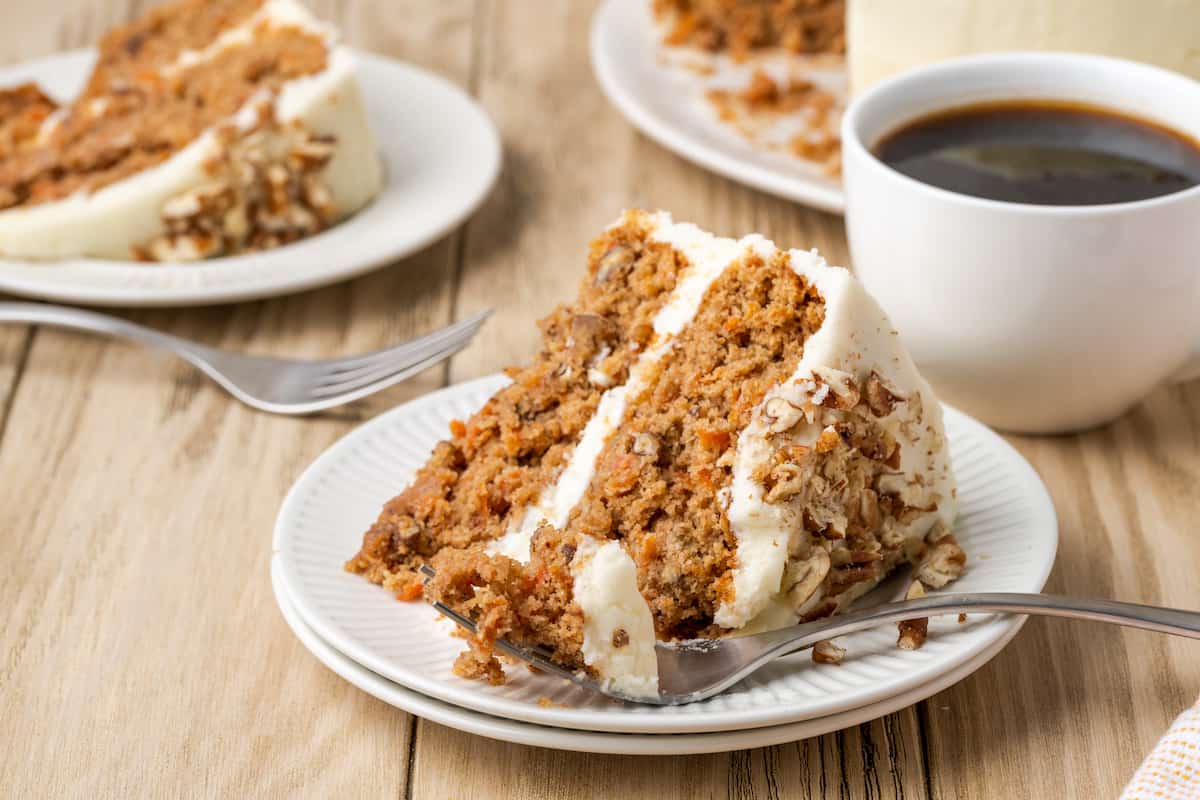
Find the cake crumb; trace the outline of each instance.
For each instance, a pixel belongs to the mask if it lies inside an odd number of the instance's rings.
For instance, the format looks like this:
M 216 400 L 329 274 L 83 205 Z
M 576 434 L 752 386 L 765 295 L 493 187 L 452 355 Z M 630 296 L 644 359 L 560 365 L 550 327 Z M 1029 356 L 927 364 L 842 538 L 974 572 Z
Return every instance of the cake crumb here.
M 943 524 L 939 522 L 926 537 L 926 542 L 932 546 L 917 571 L 917 576 L 921 582 L 935 588 L 941 588 L 960 577 L 965 570 L 966 556 L 955 538 Z
M 926 642 L 928 631 L 928 618 L 919 618 L 917 619 L 900 621 L 897 625 L 899 632 L 897 645 L 900 649 L 912 651 L 920 648 Z M 906 593 L 905 600 L 911 600 L 917 599 L 927 596 L 924 585 L 919 580 L 913 582 Z
M 744 61 L 752 50 L 777 47 L 793 53 L 844 53 L 846 48 L 845 33 L 845 0 L 806 0 L 800 4 L 792 0 L 771 0 L 739 3 L 726 0 L 654 0 L 652 8 L 657 19 L 665 28 L 663 42 L 670 46 L 688 45 L 712 52 L 725 51 L 736 61 Z
M 732 126 L 747 139 L 754 141 L 764 124 L 786 115 L 803 122 L 803 131 L 787 140 L 786 149 L 781 143 L 775 146 L 801 159 L 815 163 L 828 175 L 838 175 L 841 171 L 841 148 L 840 137 L 835 129 L 840 110 L 837 99 L 833 93 L 802 77 L 791 76 L 785 80 L 775 80 L 761 67 L 752 73 L 748 83 L 741 90 L 711 89 L 705 94 L 718 119 Z
M 453 674 L 466 679 L 486 680 L 489 684 L 494 686 L 503 685 L 508 681 L 499 662 L 495 657 L 477 652 L 473 647 L 465 650 L 457 657 L 453 666 Z
M 822 640 L 815 645 L 812 652 L 812 659 L 814 663 L 834 665 L 839 665 L 842 663 L 846 653 L 846 649 L 837 645 L 831 640 Z

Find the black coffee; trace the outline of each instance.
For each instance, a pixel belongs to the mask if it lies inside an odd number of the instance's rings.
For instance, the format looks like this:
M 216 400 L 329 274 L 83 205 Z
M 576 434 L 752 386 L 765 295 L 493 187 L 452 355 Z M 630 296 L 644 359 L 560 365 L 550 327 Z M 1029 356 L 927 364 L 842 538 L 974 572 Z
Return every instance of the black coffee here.
M 889 166 L 921 182 L 962 194 L 1008 202 L 1041 205 L 1095 205 L 1135 201 L 1174 193 L 1200 184 L 1200 142 L 1166 127 L 1098 107 L 1049 101 L 1014 101 L 961 107 L 922 118 L 886 135 L 875 147 L 875 154 Z

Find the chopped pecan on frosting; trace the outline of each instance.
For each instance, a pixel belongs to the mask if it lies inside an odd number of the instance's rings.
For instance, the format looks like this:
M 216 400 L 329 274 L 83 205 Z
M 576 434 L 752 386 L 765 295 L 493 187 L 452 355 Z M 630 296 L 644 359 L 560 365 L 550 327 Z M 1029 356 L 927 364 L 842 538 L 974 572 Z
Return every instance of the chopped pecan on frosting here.
M 829 573 L 831 566 L 831 560 L 827 551 L 820 547 L 814 547 L 810 556 L 804 560 L 790 560 L 786 566 L 782 585 L 787 596 L 794 608 L 800 609 L 813 597 Z
M 846 653 L 846 649 L 837 645 L 831 640 L 822 640 L 813 647 L 812 656 L 813 661 L 819 664 L 840 665 L 843 661 Z
M 212 180 L 167 199 L 160 212 L 165 232 L 133 250 L 139 260 L 170 261 L 192 261 L 214 256 L 269 249 L 316 233 L 328 227 L 337 217 L 332 194 L 322 180 L 322 171 L 333 157 L 337 144 L 332 138 L 315 134 L 297 125 L 278 123 L 271 114 L 269 103 L 257 107 L 258 121 L 247 130 L 232 123 L 216 130 L 219 149 L 206 165 Z
M 917 571 L 917 577 L 922 583 L 935 588 L 941 588 L 961 576 L 965 569 L 966 555 L 949 529 L 939 521 L 926 536 L 926 541 L 930 547 Z
M 866 393 L 868 406 L 873 414 L 877 417 L 883 417 L 889 415 L 893 410 L 896 404 L 905 400 L 899 394 L 888 387 L 878 373 L 873 371 L 866 382 Z

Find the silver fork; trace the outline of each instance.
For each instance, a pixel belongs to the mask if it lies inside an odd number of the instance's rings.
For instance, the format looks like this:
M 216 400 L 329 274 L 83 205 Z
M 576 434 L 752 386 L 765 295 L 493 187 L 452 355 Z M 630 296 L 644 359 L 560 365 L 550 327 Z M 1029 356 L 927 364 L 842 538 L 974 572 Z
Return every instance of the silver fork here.
M 834 617 L 767 632 L 728 638 L 656 643 L 660 693 L 655 697 L 630 696 L 603 685 L 583 672 L 572 672 L 552 662 L 548 651 L 497 640 L 497 648 L 542 670 L 616 699 L 659 705 L 681 705 L 705 700 L 729 688 L 774 659 L 814 646 L 817 642 L 890 623 L 929 616 L 966 613 L 1006 612 L 1097 621 L 1200 639 L 1200 612 L 1114 601 L 1027 593 L 973 593 L 969 594 L 934 594 L 920 599 L 886 603 L 870 608 L 860 608 Z M 440 612 L 473 633 L 474 622 L 439 602 L 431 603 Z M 433 570 L 421 568 L 428 578 Z
M 241 401 L 252 407 L 277 414 L 306 414 L 349 402 L 386 388 L 453 355 L 467 345 L 492 311 L 485 311 L 427 335 L 393 347 L 347 358 L 307 361 L 235 354 L 202 345 L 111 316 L 75 308 L 33 303 L 0 302 L 0 321 L 38 324 L 111 335 L 164 349 L 193 364 Z

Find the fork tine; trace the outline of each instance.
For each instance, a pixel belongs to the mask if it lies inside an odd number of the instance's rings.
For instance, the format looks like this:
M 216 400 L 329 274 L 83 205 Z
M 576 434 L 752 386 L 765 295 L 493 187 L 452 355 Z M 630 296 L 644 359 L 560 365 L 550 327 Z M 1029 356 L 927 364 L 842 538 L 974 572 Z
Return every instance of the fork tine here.
M 381 364 L 390 363 L 397 359 L 416 358 L 416 354 L 439 348 L 443 343 L 464 334 L 473 335 L 492 313 L 491 308 L 465 319 L 451 324 L 426 335 L 389 348 L 378 350 L 358 356 L 321 362 L 321 366 L 327 370 L 328 374 L 340 376 L 362 369 L 369 369 Z
M 357 392 L 366 387 L 376 390 L 428 367 L 463 349 L 473 339 L 474 331 L 444 343 L 439 349 L 426 349 L 416 354 L 415 358 L 381 365 L 368 372 L 362 372 L 348 378 L 340 379 L 334 382 L 316 382 L 310 391 L 313 397 L 318 398 L 330 397 Z
M 463 349 L 471 341 L 471 337 L 464 337 L 417 361 L 412 361 L 387 366 L 365 376 L 336 384 L 316 385 L 309 390 L 314 400 L 326 406 L 341 404 L 378 391 L 438 363 L 453 354 Z
M 471 341 L 478 330 L 478 325 L 460 330 L 449 336 L 441 336 L 435 341 L 427 342 L 400 352 L 384 355 L 371 362 L 363 364 L 352 369 L 323 370 L 315 382 L 319 386 L 351 385 L 374 380 L 404 364 L 420 362 L 437 353 L 444 353 L 448 350 L 463 343 Z
M 532 665 L 541 670 L 590 688 L 595 688 L 592 681 L 581 675 L 572 672 L 558 665 L 528 648 L 517 646 L 510 643 L 503 639 L 497 639 L 495 643 L 496 647 L 520 660 Z M 442 603 L 437 601 L 429 601 L 433 608 L 472 634 L 476 633 L 476 626 L 473 621 Z
M 452 620 L 458 625 L 473 634 L 477 632 L 476 624 L 467 617 L 452 609 L 439 601 L 431 601 L 431 605 L 441 614 Z

